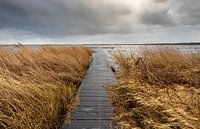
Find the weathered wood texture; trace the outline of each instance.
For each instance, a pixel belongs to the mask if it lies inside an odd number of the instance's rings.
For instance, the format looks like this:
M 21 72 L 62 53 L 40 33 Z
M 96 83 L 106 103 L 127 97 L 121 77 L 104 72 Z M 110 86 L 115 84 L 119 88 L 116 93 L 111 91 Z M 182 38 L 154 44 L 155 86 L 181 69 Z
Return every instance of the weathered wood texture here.
M 65 122 L 62 124 L 61 129 L 115 129 L 117 128 L 112 118 L 112 109 L 110 106 L 108 98 L 108 94 L 105 88 L 106 85 L 116 85 L 117 81 L 105 57 L 103 50 L 99 49 L 94 56 L 94 57 L 93 61 L 88 71 L 88 74 L 86 78 L 81 85 L 79 93 L 80 100 L 80 104 L 72 115 L 72 120 L 70 125 L 69 125 Z

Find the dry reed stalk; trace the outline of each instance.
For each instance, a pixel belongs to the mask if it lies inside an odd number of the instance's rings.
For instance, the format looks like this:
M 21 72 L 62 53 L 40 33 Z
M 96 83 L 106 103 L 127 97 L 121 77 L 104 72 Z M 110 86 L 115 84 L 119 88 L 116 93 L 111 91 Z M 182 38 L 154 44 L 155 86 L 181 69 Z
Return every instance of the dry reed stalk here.
M 187 129 L 190 128 L 196 129 L 200 127 L 200 110 L 199 106 L 200 100 L 199 98 L 200 94 L 200 52 L 194 55 L 190 54 L 184 54 L 174 48 L 162 48 L 156 49 L 143 50 L 143 54 L 139 57 L 137 56 L 120 53 L 115 55 L 115 58 L 120 67 L 121 71 L 119 77 L 120 85 L 116 88 L 111 91 L 112 95 L 112 102 L 116 110 L 117 114 L 117 118 L 122 124 L 122 126 L 129 125 L 127 128 L 131 128 L 135 127 L 142 128 L 169 129 L 167 128 L 183 128 Z
M 14 51 L 9 49 L 4 48 L 0 48 L 0 129 L 43 129 L 58 128 L 64 114 L 68 112 L 74 100 L 75 95 L 81 81 L 86 74 L 87 69 L 91 61 L 91 50 L 87 48 L 53 48 L 49 47 L 39 48 L 35 50 L 31 48 L 25 48 L 21 47 Z

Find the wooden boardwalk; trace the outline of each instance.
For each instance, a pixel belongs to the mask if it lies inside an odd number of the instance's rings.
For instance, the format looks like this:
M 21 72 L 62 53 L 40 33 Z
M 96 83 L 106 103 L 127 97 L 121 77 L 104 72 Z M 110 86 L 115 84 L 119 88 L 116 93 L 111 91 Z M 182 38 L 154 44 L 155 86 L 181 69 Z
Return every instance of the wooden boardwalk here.
M 79 93 L 80 95 L 80 104 L 72 115 L 72 120 L 70 125 L 69 125 L 65 122 L 62 124 L 61 129 L 115 129 L 117 128 L 114 121 L 112 119 L 112 109 L 110 106 L 108 98 L 108 94 L 105 88 L 106 85 L 113 85 L 117 84 L 117 81 L 105 57 L 104 53 L 102 49 L 99 49 L 96 53 L 94 57 L 93 61 L 88 71 L 88 73 L 87 77 L 83 82 L 81 85 Z

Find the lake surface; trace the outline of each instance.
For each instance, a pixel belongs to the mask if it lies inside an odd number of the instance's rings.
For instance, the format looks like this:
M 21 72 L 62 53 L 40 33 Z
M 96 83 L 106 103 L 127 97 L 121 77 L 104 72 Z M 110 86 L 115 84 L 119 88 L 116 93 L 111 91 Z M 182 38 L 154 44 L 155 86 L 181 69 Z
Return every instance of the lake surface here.
M 142 50 L 149 49 L 166 48 L 170 48 L 168 49 L 175 48 L 179 50 L 184 53 L 200 53 L 200 44 L 194 45 L 189 44 L 185 45 L 184 44 L 178 45 L 167 44 L 167 45 L 160 44 L 154 45 L 148 44 L 144 45 L 138 44 L 130 45 L 132 44 L 94 44 L 76 45 L 72 44 L 70 45 L 27 45 L 23 47 L 31 47 L 35 49 L 37 49 L 41 47 L 47 47 L 45 46 L 52 47 L 85 47 L 89 47 L 93 49 L 95 51 L 99 49 L 103 49 L 104 53 L 105 52 L 107 59 L 110 63 L 110 65 L 115 66 L 117 66 L 114 64 L 116 64 L 114 60 L 112 55 L 119 51 L 128 53 L 129 54 L 133 54 L 138 55 L 142 53 Z M 10 48 L 14 50 L 20 46 L 5 46 L 9 48 Z
M 120 51 L 120 52 L 124 52 L 128 54 L 139 55 L 141 54 L 143 50 L 148 49 L 156 49 L 163 48 L 174 49 L 174 48 L 179 50 L 181 52 L 186 54 L 189 53 L 200 53 L 200 45 L 114 45 L 104 46 L 106 45 L 102 46 L 102 47 L 100 46 L 95 48 L 95 47 L 92 48 L 96 49 L 103 48 L 108 60 L 111 66 L 117 67 L 115 61 L 113 57 L 113 53 L 114 54 Z
M 83 47 L 89 47 L 94 49 L 95 50 L 101 48 L 107 51 L 119 51 L 117 50 L 124 51 L 139 51 L 143 49 L 150 48 L 159 48 L 164 47 L 171 48 L 173 47 L 178 49 L 182 51 L 183 52 L 189 52 L 196 53 L 200 51 L 200 43 L 196 44 L 198 45 L 182 45 L 184 44 L 178 45 L 169 45 L 171 44 L 165 45 L 160 44 L 154 45 L 148 44 L 144 45 L 138 44 L 130 45 L 132 44 L 90 44 L 78 45 L 74 44 L 58 45 L 25 45 L 22 47 L 28 47 L 37 48 L 35 49 L 42 47 L 74 47 L 78 47 L 76 46 Z M 22 46 L 14 45 L 1 45 L 1 47 L 6 47 L 16 49 L 14 48 L 21 47 Z
M 100 48 L 103 49 L 109 60 L 110 60 L 112 54 L 120 51 L 133 54 L 141 54 L 142 50 L 149 49 L 166 48 L 175 48 L 179 50 L 184 53 L 200 53 L 200 44 L 194 45 L 195 44 L 183 45 L 185 44 L 178 45 L 166 44 L 168 45 L 159 44 L 155 45 L 148 44 L 144 45 L 138 44 L 130 45 L 132 44 L 91 44 L 79 45 L 70 44 L 66 45 L 26 45 L 22 47 L 31 47 L 35 49 L 37 49 L 41 47 L 47 47 L 45 46 L 52 47 L 78 47 L 76 46 L 83 47 L 89 47 L 93 49 L 95 51 Z M 15 49 L 20 46 L 9 45 L 8 46 L 4 46 L 15 50 Z M 3 48 L 3 45 L 2 46 Z

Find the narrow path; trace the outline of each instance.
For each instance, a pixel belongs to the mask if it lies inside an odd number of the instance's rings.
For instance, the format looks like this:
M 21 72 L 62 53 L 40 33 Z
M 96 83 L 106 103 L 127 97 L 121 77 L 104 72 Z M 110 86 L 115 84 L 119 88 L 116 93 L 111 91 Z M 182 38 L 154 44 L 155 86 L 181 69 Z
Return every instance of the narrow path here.
M 65 121 L 61 127 L 61 129 L 116 129 L 115 125 L 112 119 L 112 110 L 110 106 L 108 98 L 108 94 L 105 88 L 105 85 L 112 85 L 117 84 L 117 81 L 105 57 L 104 53 L 102 49 L 99 49 L 96 53 L 94 57 L 93 61 L 88 71 L 88 73 L 87 77 L 83 82 L 81 85 L 80 90 L 80 104 L 72 115 L 72 120 L 71 125 L 66 124 Z

